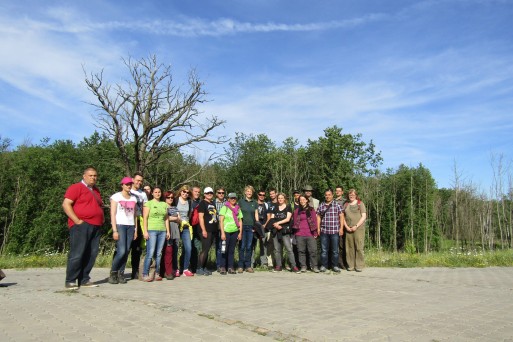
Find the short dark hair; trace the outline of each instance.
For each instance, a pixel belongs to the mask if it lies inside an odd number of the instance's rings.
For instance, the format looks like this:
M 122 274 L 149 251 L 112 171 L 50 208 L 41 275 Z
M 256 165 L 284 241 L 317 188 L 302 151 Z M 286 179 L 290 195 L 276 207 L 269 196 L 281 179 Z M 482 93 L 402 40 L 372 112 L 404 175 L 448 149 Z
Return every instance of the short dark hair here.
M 272 191 L 277 192 L 276 188 L 271 188 L 267 191 L 271 192 Z
M 343 186 L 339 185 L 338 184 L 335 188 L 335 189 L 339 188 L 343 190 L 344 190 Z
M 134 177 L 139 176 L 143 178 L 144 178 L 143 174 L 142 173 L 138 171 L 139 172 L 135 172 L 132 178 L 136 178 Z

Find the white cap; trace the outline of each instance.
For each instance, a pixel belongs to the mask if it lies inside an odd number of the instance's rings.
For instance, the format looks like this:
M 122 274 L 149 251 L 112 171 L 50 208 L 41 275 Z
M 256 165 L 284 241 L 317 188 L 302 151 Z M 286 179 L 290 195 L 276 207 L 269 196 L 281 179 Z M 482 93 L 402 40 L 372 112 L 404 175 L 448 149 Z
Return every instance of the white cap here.
M 212 193 L 214 192 L 212 188 L 210 187 L 206 187 L 203 192 L 205 194 L 210 192 Z

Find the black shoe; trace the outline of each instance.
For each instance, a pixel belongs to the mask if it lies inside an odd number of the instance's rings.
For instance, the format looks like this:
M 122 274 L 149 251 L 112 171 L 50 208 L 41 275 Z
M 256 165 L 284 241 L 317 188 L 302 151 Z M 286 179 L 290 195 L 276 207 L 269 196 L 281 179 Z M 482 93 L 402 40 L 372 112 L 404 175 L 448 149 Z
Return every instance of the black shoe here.
M 124 276 L 124 273 L 120 271 L 118 273 L 118 280 L 119 284 L 126 284 L 127 282 Z
M 139 272 L 133 272 L 131 275 L 131 279 L 138 279 L 139 277 Z
M 168 280 L 172 280 L 176 277 L 175 276 L 173 273 L 173 272 L 170 274 L 165 275 L 165 278 Z
M 99 287 L 99 285 L 94 283 L 95 282 L 89 281 L 85 283 L 83 283 L 79 286 L 81 287 L 85 287 L 88 288 L 95 287 Z
M 118 277 L 118 273 L 120 272 L 115 271 L 111 271 L 108 279 L 108 283 L 113 284 L 118 284 L 119 282 Z
M 65 289 L 68 290 L 77 290 L 80 288 L 75 284 L 77 283 L 65 283 Z

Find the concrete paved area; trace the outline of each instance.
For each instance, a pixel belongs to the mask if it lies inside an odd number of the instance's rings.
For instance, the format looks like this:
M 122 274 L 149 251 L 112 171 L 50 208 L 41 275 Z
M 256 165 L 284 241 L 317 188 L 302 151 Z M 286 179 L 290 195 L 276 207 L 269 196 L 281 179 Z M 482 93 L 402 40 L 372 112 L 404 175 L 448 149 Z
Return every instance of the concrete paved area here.
M 261 272 L 222 276 L 216 273 L 209 277 L 178 278 L 172 281 L 145 283 L 133 280 L 124 285 L 107 284 L 108 269 L 93 269 L 92 277 L 101 284 L 98 288 L 85 288 L 72 292 L 63 290 L 65 269 L 4 270 L 7 276 L 0 284 L 0 337 L 1 341 L 165 341 L 438 341 L 513 341 L 513 268 L 455 269 L 442 268 L 406 269 L 368 268 L 361 273 L 344 271 L 340 274 L 305 274 Z

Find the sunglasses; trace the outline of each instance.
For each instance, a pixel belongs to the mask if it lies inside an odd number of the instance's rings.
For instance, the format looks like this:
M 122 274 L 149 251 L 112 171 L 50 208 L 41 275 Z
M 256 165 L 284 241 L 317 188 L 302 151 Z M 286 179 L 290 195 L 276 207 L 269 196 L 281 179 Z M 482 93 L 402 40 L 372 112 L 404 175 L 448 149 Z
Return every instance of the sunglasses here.
M 181 193 L 188 193 L 186 194 L 190 193 L 186 190 L 182 190 Z
M 237 198 L 235 197 L 232 197 L 228 199 L 232 200 L 237 200 Z
M 167 197 L 165 198 L 167 199 L 173 199 L 173 197 L 171 196 Z
M 258 194 L 258 196 L 265 196 L 265 192 L 264 194 Z
M 217 194 L 225 194 L 225 192 L 219 191 L 218 190 Z
M 204 193 L 207 195 L 213 195 L 213 192 L 206 192 L 208 193 Z

